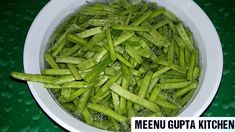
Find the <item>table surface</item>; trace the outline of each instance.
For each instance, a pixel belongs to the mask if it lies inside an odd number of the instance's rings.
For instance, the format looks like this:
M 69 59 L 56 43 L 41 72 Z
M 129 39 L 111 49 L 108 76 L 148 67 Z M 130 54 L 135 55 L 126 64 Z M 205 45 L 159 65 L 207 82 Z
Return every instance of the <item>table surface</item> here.
M 48 117 L 37 104 L 34 100 L 28 88 L 26 83 L 14 81 L 10 78 L 10 71 L 23 71 L 23 50 L 25 38 L 28 30 L 33 20 L 42 7 L 49 1 L 47 0 L 4 0 L 0 2 L 0 69 L 0 132 L 11 131 L 64 131 L 62 128 Z M 220 37 L 222 44 L 224 60 L 224 64 L 223 77 L 217 94 L 213 101 L 206 111 L 201 116 L 235 116 L 235 64 L 235 17 L 235 4 L 234 0 L 194 0 L 205 11 L 212 21 L 216 28 Z

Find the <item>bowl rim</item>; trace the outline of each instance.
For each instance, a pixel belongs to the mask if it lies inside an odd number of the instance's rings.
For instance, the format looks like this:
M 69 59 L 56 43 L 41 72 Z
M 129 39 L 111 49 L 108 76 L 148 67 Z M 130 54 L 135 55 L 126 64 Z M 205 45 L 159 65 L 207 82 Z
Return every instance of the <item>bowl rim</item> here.
M 201 115 L 213 100 L 218 90 L 221 78 L 222 78 L 223 64 L 223 57 L 221 43 L 218 35 L 215 28 L 209 18 L 206 14 L 194 1 L 190 0 L 183 0 L 189 2 L 193 7 L 197 9 L 198 12 L 201 17 L 206 18 L 205 25 L 208 25 L 210 29 L 211 30 L 207 32 L 213 33 L 211 35 L 215 37 L 214 41 L 216 45 L 216 48 L 219 58 L 215 59 L 219 62 L 216 66 L 217 71 L 216 69 L 217 74 L 214 75 L 214 79 L 218 81 L 214 82 L 212 87 L 214 88 L 210 95 L 207 99 L 203 104 L 202 108 L 197 111 L 193 116 L 197 117 Z M 30 66 L 29 52 L 30 48 L 29 48 L 32 43 L 32 37 L 35 37 L 35 35 L 31 35 L 37 30 L 38 30 L 37 25 L 40 20 L 42 16 L 42 14 L 45 14 L 48 10 L 49 8 L 53 8 L 57 6 L 59 2 L 60 3 L 64 1 L 60 0 L 52 0 L 48 2 L 38 14 L 34 20 L 28 32 L 25 43 L 23 61 L 24 59 L 24 69 L 26 73 L 29 72 L 33 72 L 36 70 L 32 70 Z M 42 85 L 35 83 L 31 82 L 27 82 L 30 90 L 34 98 L 39 105 L 47 115 L 61 126 L 68 130 L 73 131 L 78 131 L 76 128 L 62 120 L 51 110 L 44 104 L 38 95 L 36 90 L 35 87 L 42 87 Z M 86 127 L 80 130 L 84 130 L 84 131 L 88 128 L 92 128 L 87 125 L 88 124 L 83 123 Z M 76 0 L 68 0 L 68 3 L 72 3 Z M 92 130 L 101 130 L 95 128 Z M 179 2 L 181 0 L 174 0 Z M 37 55 L 37 58 L 39 58 L 39 55 Z M 37 68 L 40 69 L 38 65 Z M 168 1 L 172 1 L 170 0 L 165 0 Z M 150 0 L 153 1 L 155 0 Z M 193 103 L 192 101 L 191 104 Z

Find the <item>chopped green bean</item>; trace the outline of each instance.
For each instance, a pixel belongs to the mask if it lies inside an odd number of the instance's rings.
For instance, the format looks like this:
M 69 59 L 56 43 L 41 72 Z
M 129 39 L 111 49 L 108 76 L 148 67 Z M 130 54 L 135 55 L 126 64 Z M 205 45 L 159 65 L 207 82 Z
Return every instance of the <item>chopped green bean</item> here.
M 56 58 L 55 58 L 57 63 L 62 63 L 75 64 L 79 64 L 85 60 L 86 59 L 76 57 L 72 57 L 60 56 L 56 56 Z
M 59 67 L 57 63 L 56 63 L 54 59 L 49 53 L 45 53 L 44 57 L 46 62 L 50 65 L 50 67 L 55 69 L 59 69 Z
M 109 50 L 110 54 L 110 56 L 113 62 L 116 60 L 116 54 L 114 48 L 113 41 L 111 35 L 111 30 L 108 28 L 106 31 L 106 35 L 108 43 Z

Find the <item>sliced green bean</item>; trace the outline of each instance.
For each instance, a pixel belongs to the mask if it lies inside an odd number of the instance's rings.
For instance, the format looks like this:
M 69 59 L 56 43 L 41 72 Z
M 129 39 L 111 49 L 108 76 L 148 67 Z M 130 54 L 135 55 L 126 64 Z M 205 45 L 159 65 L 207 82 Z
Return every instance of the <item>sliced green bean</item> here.
M 152 92 L 151 90 L 151 94 L 149 98 L 149 101 L 155 102 L 159 93 L 160 93 L 161 89 L 159 87 L 155 87 L 154 87 Z
M 111 30 L 108 28 L 106 31 L 106 37 L 108 42 L 108 46 L 110 54 L 111 60 L 114 62 L 116 59 L 116 54 L 114 48 L 113 41 L 111 35 Z
M 138 95 L 140 96 L 138 97 L 145 98 L 147 92 L 152 78 L 153 73 L 150 71 L 148 71 L 145 76 L 141 84 L 141 85 Z
M 99 76 L 102 71 L 103 73 L 103 71 L 106 67 L 111 61 L 109 56 L 106 56 L 104 60 L 102 61 L 97 65 L 89 72 L 88 72 L 84 78 L 87 82 L 92 82 L 95 78 L 96 80 L 97 76 Z
M 184 48 L 180 47 L 180 55 L 179 59 L 180 63 L 180 68 L 181 66 L 184 70 L 185 66 L 185 55 Z
M 73 75 L 69 75 L 65 76 L 62 76 L 54 80 L 54 84 L 57 85 L 62 84 L 68 82 L 75 81 L 75 79 Z
M 82 45 L 85 46 L 88 44 L 87 40 L 84 39 L 77 36 L 78 35 L 68 34 L 67 36 L 67 40 L 68 40 L 76 44 Z
M 173 79 L 169 79 L 163 78 L 165 79 L 160 79 L 160 81 L 158 82 L 163 83 L 171 83 L 184 82 L 188 80 L 184 79 L 177 79 L 179 78 Z
M 85 108 L 82 113 L 83 118 L 87 124 L 88 124 L 92 125 L 93 123 L 93 121 L 92 116 L 87 108 Z
M 152 12 L 151 16 L 149 17 L 152 18 L 157 17 L 166 12 L 166 9 L 164 8 L 160 8 Z
M 79 100 L 75 113 L 78 113 L 79 114 L 83 112 L 86 107 L 88 107 L 89 109 L 87 102 L 88 100 L 92 89 L 90 87 L 86 92 L 82 94 L 81 98 Z
M 131 68 L 133 68 L 133 66 L 130 62 L 120 55 L 121 54 L 116 53 L 117 59 L 121 62 L 127 66 Z
M 66 53 L 61 53 L 62 56 L 69 56 L 76 52 L 80 47 L 80 45 L 74 45 L 73 47 L 69 48 L 70 49 L 65 52 Z
M 187 46 L 189 50 L 193 50 L 194 49 L 193 45 L 190 40 L 187 34 L 186 33 L 182 23 L 181 23 L 177 25 L 176 28 L 181 38 L 184 42 L 186 46 Z
M 127 9 L 131 9 L 133 7 L 129 4 L 131 3 L 129 3 L 125 0 L 120 0 L 120 1 L 125 8 Z
M 59 45 L 58 45 L 54 51 L 53 50 L 52 56 L 55 56 L 59 54 L 62 49 L 63 49 L 67 42 L 65 39 L 64 40 L 63 39 Z
M 99 42 L 105 38 L 105 34 L 106 33 L 103 32 L 99 33 L 93 36 L 90 40 L 85 48 L 85 50 L 89 50 L 93 48 L 94 46 L 95 45 Z
M 120 73 L 115 76 L 109 79 L 99 90 L 94 97 L 91 98 L 91 100 L 94 104 L 95 103 L 102 99 L 102 97 L 101 97 L 109 88 L 120 76 L 122 74 Z
M 125 51 L 126 49 L 126 51 L 129 55 L 135 59 L 138 64 L 142 64 L 143 61 L 140 55 L 137 54 L 133 48 L 132 50 L 132 47 L 128 45 L 127 44 Z
M 164 19 L 160 21 L 153 25 L 154 29 L 157 29 L 169 23 L 170 21 L 168 19 Z
M 50 76 L 45 76 L 37 74 L 22 73 L 20 72 L 12 72 L 11 75 L 12 77 L 19 80 L 30 81 L 43 83 L 47 83 L 50 84 L 54 82 L 54 77 Z
M 165 67 L 158 70 L 159 71 L 154 72 L 152 78 L 153 78 L 157 77 L 166 72 L 170 70 L 172 68 L 168 67 Z
M 71 94 L 68 99 L 68 101 L 71 101 L 75 99 L 79 96 L 83 94 L 83 93 L 87 91 L 88 90 L 84 88 L 80 88 L 82 89 L 79 89 Z
M 103 31 L 102 27 L 96 27 L 94 28 L 85 30 L 85 31 L 78 33 L 75 35 L 81 38 L 86 38 L 94 35 L 102 32 Z
M 75 64 L 79 64 L 85 60 L 86 59 L 76 57 L 72 57 L 62 56 L 56 56 L 56 58 L 55 58 L 57 63 L 62 63 Z
M 77 65 L 77 66 L 79 69 L 80 70 L 85 70 L 90 68 L 96 65 L 97 64 L 95 59 L 91 58 L 91 59 L 86 60 Z
M 193 78 L 193 71 L 195 66 L 195 62 L 196 56 L 195 52 L 192 52 L 190 59 L 189 69 L 187 73 L 187 78 L 188 80 L 192 80 Z
M 133 25 L 138 26 L 139 25 L 149 18 L 152 14 L 152 12 L 153 11 L 149 10 L 146 12 L 136 20 L 132 23 L 130 24 Z
M 73 81 L 71 82 L 67 82 L 62 85 L 62 87 L 71 88 L 86 88 L 90 85 L 86 82 L 82 81 Z
M 79 72 L 78 71 L 78 70 L 75 65 L 71 64 L 67 64 L 68 67 L 70 71 L 76 80 L 81 80 L 81 76 Z
M 186 87 L 182 89 L 181 89 L 175 93 L 175 96 L 176 98 L 182 96 L 191 90 L 197 88 L 198 84 L 195 82 Z
M 44 84 L 44 87 L 50 89 L 59 89 L 64 88 L 58 85 L 48 84 Z
M 59 68 L 58 64 L 57 64 L 52 56 L 53 55 L 48 54 L 50 53 L 45 53 L 44 57 L 46 62 L 50 65 L 50 67 L 55 69 L 59 69 Z
M 122 97 L 123 97 L 132 102 L 145 107 L 146 108 L 147 108 L 155 112 L 160 112 L 160 111 L 159 107 L 155 104 L 149 101 L 134 94 L 128 91 L 117 84 L 116 83 L 112 83 L 114 84 L 110 87 L 112 91 L 113 91 Z
M 112 97 L 114 108 L 114 109 L 117 113 L 119 109 L 120 100 L 119 102 L 119 97 L 116 93 L 112 92 L 111 91 Z
M 157 99 L 156 103 L 161 106 L 168 109 L 178 109 L 178 107 L 174 104 L 161 99 Z
M 131 25 L 130 25 L 120 25 L 116 24 L 111 27 L 116 30 L 121 30 L 134 31 L 142 31 L 145 32 L 150 30 L 145 28 L 144 27 Z
M 127 122 L 127 118 L 126 117 L 119 114 L 111 109 L 99 104 L 89 103 L 87 103 L 87 106 L 88 108 L 104 114 L 107 116 L 108 116 L 118 121 L 123 123 Z
M 200 68 L 199 67 L 195 67 L 193 71 L 193 73 L 192 77 L 193 75 L 192 79 L 195 80 L 197 79 L 200 73 Z
M 155 85 L 162 89 L 177 89 L 186 87 L 192 83 L 191 81 L 187 81 L 185 82 L 171 83 L 167 83 L 157 84 Z
M 41 74 L 44 75 L 71 75 L 72 74 L 70 70 L 68 69 L 46 69 L 42 70 Z
M 114 39 L 113 44 L 115 46 L 116 46 L 122 43 L 131 38 L 134 34 L 134 32 L 131 32 L 125 31 L 123 32 L 122 32 L 120 36 L 118 38 Z

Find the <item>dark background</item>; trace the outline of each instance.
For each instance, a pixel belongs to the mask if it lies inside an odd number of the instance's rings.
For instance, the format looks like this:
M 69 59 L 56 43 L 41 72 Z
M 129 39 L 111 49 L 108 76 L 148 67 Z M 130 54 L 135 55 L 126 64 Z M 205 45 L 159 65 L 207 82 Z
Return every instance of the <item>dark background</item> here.
M 49 1 L 47 0 L 0 0 L 0 132 L 11 131 L 63 131 L 63 129 L 49 118 L 38 106 L 31 95 L 26 83 L 21 83 L 11 80 L 10 75 L 10 71 L 23 71 L 23 50 L 25 38 L 28 30 L 33 20 L 42 7 Z M 222 43 L 224 59 L 224 65 L 223 78 L 218 93 L 211 104 L 202 116 L 235 116 L 235 0 L 194 0 L 205 11 L 212 21 L 216 28 L 220 37 Z

